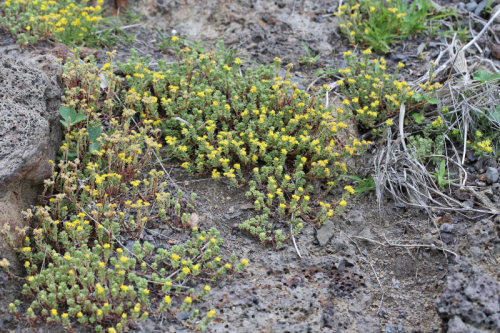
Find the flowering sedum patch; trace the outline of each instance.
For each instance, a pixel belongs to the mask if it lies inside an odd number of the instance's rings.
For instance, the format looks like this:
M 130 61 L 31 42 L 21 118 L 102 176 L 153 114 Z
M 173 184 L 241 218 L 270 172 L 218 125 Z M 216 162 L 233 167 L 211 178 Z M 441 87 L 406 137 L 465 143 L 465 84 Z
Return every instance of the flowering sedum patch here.
M 88 6 L 88 0 L 78 2 L 73 0 L 48 1 L 34 0 L 7 0 L 0 5 L 4 15 L 0 18 L 0 25 L 13 35 L 17 36 L 17 43 L 23 46 L 30 44 L 35 44 L 38 40 L 49 37 L 53 37 L 57 41 L 68 45 L 83 44 L 95 44 L 98 38 L 97 33 L 98 27 L 103 16 L 101 16 L 103 0 L 97 0 L 97 6 Z
M 311 197 L 312 187 L 307 184 L 311 179 L 324 179 L 328 181 L 327 191 L 333 187 L 336 178 L 347 171 L 343 158 L 363 150 L 369 142 L 353 140 L 342 141 L 338 135 L 348 126 L 343 122 L 351 116 L 349 112 L 334 117 L 332 107 L 323 107 L 322 97 L 328 87 L 313 88 L 311 95 L 290 82 L 289 72 L 292 65 L 287 65 L 284 75 L 278 76 L 281 60 L 277 57 L 273 65 L 241 70 L 242 61 L 226 56 L 220 43 L 217 52 L 199 54 L 187 48 L 176 48 L 179 61 L 170 66 L 158 60 L 158 71 L 148 69 L 149 57 L 139 58 L 135 51 L 127 63 L 118 65 L 126 75 L 129 91 L 122 96 L 127 109 L 140 111 L 142 119 L 155 118 L 165 134 L 168 154 L 184 162 L 181 166 L 193 174 L 207 174 L 216 180 L 226 176 L 232 185 L 241 187 L 248 184 L 250 188 L 246 195 L 255 202 L 255 209 L 262 214 L 243 223 L 240 227 L 259 238 L 262 242 L 280 246 L 287 237 L 271 221 L 291 223 L 294 235 L 301 231 L 303 221 L 319 224 L 342 210 L 344 206 L 337 203 L 325 203 L 319 200 L 326 192 L 315 198 Z M 339 202 L 344 202 L 351 193 L 347 192 Z M 174 37 L 171 42 L 177 45 Z
M 389 126 L 393 124 L 391 116 L 399 113 L 401 105 L 404 103 L 407 111 L 421 107 L 425 99 L 433 98 L 436 92 L 442 85 L 438 83 L 432 84 L 431 80 L 420 86 L 425 96 L 411 89 L 407 82 L 397 80 L 399 69 L 404 67 L 403 63 L 398 64 L 393 74 L 387 74 L 387 64 L 384 58 L 376 59 L 370 59 L 371 51 L 367 48 L 359 59 L 356 55 L 349 51 L 343 53 L 347 64 L 346 68 L 338 71 L 343 76 L 343 80 L 337 81 L 343 93 L 347 98 L 343 101 L 344 110 L 339 108 L 336 112 L 353 112 L 361 125 L 368 129 L 376 126 L 384 122 Z M 430 76 L 434 79 L 433 68 L 432 66 Z
M 167 313 L 175 319 L 180 311 L 191 311 L 191 316 L 182 324 L 194 330 L 205 330 L 216 313 L 212 309 L 200 318 L 200 311 L 192 308 L 194 303 L 205 298 L 210 291 L 209 283 L 228 274 L 233 275 L 244 270 L 249 263 L 244 259 L 238 262 L 235 254 L 227 261 L 219 254 L 223 240 L 215 227 L 205 232 L 193 227 L 190 240 L 160 250 L 150 243 L 137 241 L 127 248 L 118 240 L 125 235 L 130 239 L 138 239 L 148 222 L 186 228 L 196 195 L 185 198 L 181 190 L 173 194 L 167 191 L 163 172 L 150 167 L 161 146 L 158 142 L 160 130 L 153 120 L 145 118 L 136 126 L 132 119 L 135 113 L 129 109 L 122 110 L 114 96 L 122 82 L 112 74 L 111 53 L 109 64 L 99 71 L 91 58 L 87 63 L 78 63 L 79 56 L 76 51 L 75 58 L 64 65 L 65 104 L 60 110 L 65 120 L 66 136 L 60 151 L 60 160 L 57 166 L 53 162 L 53 177 L 46 180 L 41 205 L 24 213 L 34 228 L 32 237 L 26 237 L 26 229 L 20 230 L 23 245 L 14 244 L 8 237 L 9 225 L 2 226 L 2 231 L 25 263 L 27 275 L 22 294 L 32 302 L 24 315 L 31 325 L 38 320 L 60 323 L 70 330 L 78 323 L 99 331 L 120 332 L 134 322 L 146 320 L 149 316 Z M 10 304 L 10 312 L 20 318 L 20 301 Z M 101 78 L 105 79 L 107 88 L 101 97 Z M 0 266 L 8 272 L 9 262 L 2 259 Z M 186 285 L 201 285 L 192 289 Z
M 418 32 L 425 31 L 430 28 L 425 24 L 431 19 L 428 18 L 433 8 L 429 0 L 422 0 L 414 1 L 409 7 L 405 1 L 399 0 L 376 1 L 364 0 L 347 0 L 345 4 L 339 7 L 339 11 L 335 13 L 339 20 L 341 30 L 347 37 L 352 44 L 360 44 L 368 46 L 374 49 L 378 53 L 389 52 L 391 49 L 389 45 Z

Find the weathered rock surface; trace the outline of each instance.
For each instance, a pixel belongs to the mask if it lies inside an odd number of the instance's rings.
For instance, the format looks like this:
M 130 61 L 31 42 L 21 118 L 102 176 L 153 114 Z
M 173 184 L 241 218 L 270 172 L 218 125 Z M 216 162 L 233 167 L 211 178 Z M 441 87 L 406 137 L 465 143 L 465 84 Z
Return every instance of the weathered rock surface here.
M 16 54 L 16 58 L 7 56 L 0 52 L 0 209 L 0 228 L 8 223 L 10 227 L 10 234 L 15 242 L 19 242 L 18 230 L 26 227 L 21 211 L 36 203 L 43 187 L 43 180 L 51 176 L 51 166 L 48 161 L 55 160 L 57 150 L 60 145 L 62 134 L 58 110 L 60 103 L 61 89 L 58 83 L 59 75 L 59 65 L 56 58 L 52 56 L 38 56 L 30 58 L 23 58 Z M 10 270 L 15 274 L 23 273 L 15 253 L 0 234 L 0 260 L 6 258 L 11 264 Z M 9 308 L 3 301 L 10 301 L 10 295 L 6 297 L 0 297 L 0 314 Z
M 437 300 L 436 305 L 437 312 L 443 321 L 443 331 L 452 332 L 485 332 L 485 330 L 490 330 L 496 332 L 500 331 L 500 283 L 488 275 L 483 273 L 465 260 L 459 259 L 458 264 L 452 268 L 451 273 L 447 278 L 442 296 Z

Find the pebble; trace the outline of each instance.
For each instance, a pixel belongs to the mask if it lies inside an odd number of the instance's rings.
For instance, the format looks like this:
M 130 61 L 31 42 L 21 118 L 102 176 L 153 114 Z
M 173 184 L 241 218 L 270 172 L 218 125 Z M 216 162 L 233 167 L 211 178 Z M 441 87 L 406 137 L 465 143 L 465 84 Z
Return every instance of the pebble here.
M 321 16 L 316 16 L 315 19 L 317 23 L 324 23 L 325 21 L 323 17 Z
M 386 323 L 385 326 L 385 332 L 388 333 L 396 333 L 397 331 L 397 329 L 395 325 L 391 325 Z
M 329 14 L 331 14 L 335 12 L 336 10 L 336 8 L 332 6 L 332 7 L 327 8 L 326 12 Z
M 497 169 L 492 167 L 488 167 L 486 171 L 486 175 L 487 181 L 489 184 L 495 183 L 499 178 L 499 173 Z
M 476 11 L 474 10 L 478 7 L 478 3 L 474 1 L 473 1 L 466 4 L 466 9 L 471 12 Z
M 442 225 L 441 223 L 440 230 L 444 232 L 452 233 L 454 229 L 454 225 L 449 223 L 443 223 Z
M 498 4 L 494 7 L 493 8 L 491 12 L 491 17 L 493 17 L 496 13 L 496 12 L 500 10 L 500 4 Z M 500 23 L 500 16 L 497 16 L 495 20 L 493 21 L 496 23 Z
M 468 200 L 467 200 L 463 202 L 463 205 L 467 207 L 472 208 L 474 207 L 474 203 L 472 201 Z
M 465 3 L 461 2 L 460 1 L 457 5 L 458 9 L 465 10 L 466 10 L 466 6 Z
M 486 6 L 489 2 L 491 0 L 484 0 L 482 1 L 478 4 L 478 5 L 475 10 L 475 15 L 479 16 L 480 15 L 482 11 Z
M 329 220 L 329 221 L 325 222 L 323 226 L 317 231 L 317 239 L 319 243 L 320 246 L 324 246 L 330 239 L 334 234 L 335 233 L 334 224 L 333 222 Z

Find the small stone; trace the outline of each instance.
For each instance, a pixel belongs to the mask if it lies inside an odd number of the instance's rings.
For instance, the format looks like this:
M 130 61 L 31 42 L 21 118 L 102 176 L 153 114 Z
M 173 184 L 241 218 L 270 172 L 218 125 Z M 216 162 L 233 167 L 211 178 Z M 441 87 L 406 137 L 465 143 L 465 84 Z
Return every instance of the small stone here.
M 486 176 L 488 184 L 491 184 L 496 182 L 499 178 L 499 174 L 497 169 L 492 167 L 488 167 L 486 171 Z
M 277 2 L 277 4 L 279 8 L 283 8 L 286 7 L 286 3 L 283 1 L 279 1 L 281 2 Z
M 455 197 L 460 200 L 462 201 L 469 200 L 471 198 L 469 193 L 463 191 L 457 190 L 455 192 Z
M 494 7 L 493 8 L 491 12 L 491 17 L 495 16 L 495 15 L 499 10 L 500 12 L 500 4 L 498 4 Z M 494 22 L 496 23 L 500 23 L 500 16 L 499 16 L 495 18 Z
M 452 234 L 452 233 L 445 232 L 441 232 L 440 236 L 443 243 L 448 244 L 452 243 L 454 238 Z
M 402 332 L 403 330 L 403 326 L 402 325 L 398 325 L 398 332 Z
M 478 3 L 474 1 L 467 3 L 466 5 L 466 9 L 471 12 L 475 11 L 476 7 L 477 9 Z
M 487 175 L 485 174 L 480 174 L 475 177 L 480 181 L 485 182 L 487 181 Z
M 324 223 L 324 224 L 317 232 L 316 236 L 320 246 L 322 246 L 322 247 L 327 244 L 327 243 L 334 234 L 335 233 L 334 224 L 332 221 L 328 220 L 328 221 Z
M 440 226 L 440 230 L 444 232 L 452 233 L 454 229 L 454 225 L 449 223 L 444 223 Z
M 461 10 L 466 10 L 466 6 L 465 3 L 461 2 L 460 1 L 457 5 L 457 8 Z
M 336 10 L 336 8 L 332 6 L 332 7 L 327 8 L 326 13 L 331 14 L 333 14 Z
M 476 185 L 480 187 L 484 187 L 486 186 L 486 182 L 481 181 L 477 180 L 476 181 Z
M 483 167 L 485 168 L 490 167 L 497 168 L 498 166 L 498 165 L 495 158 L 491 157 L 484 161 Z
M 474 207 L 474 203 L 470 200 L 467 200 L 463 202 L 463 204 L 465 207 L 472 208 Z
M 324 23 L 325 21 L 323 17 L 321 16 L 316 16 L 315 19 L 316 22 L 319 23 Z
M 474 151 L 472 150 L 467 150 L 466 155 L 467 159 L 471 162 L 474 162 L 478 160 L 478 158 L 475 154 L 474 156 Z
M 481 170 L 483 167 L 485 160 L 483 157 L 482 159 L 478 160 L 474 165 L 474 169 L 477 171 Z
M 490 199 L 492 198 L 494 194 L 493 195 L 493 191 L 491 187 L 488 187 L 484 189 L 480 192 L 484 194 L 490 198 Z
M 380 317 L 385 318 L 383 317 L 388 317 L 388 313 L 386 309 L 385 308 L 381 308 L 378 314 Z
M 492 48 L 491 50 L 493 57 L 498 58 L 500 59 L 500 45 L 498 44 L 492 44 Z M 496 25 L 499 26 L 500 28 L 500 25 Z
M 484 0 L 482 1 L 478 4 L 478 5 L 475 10 L 475 15 L 479 16 L 480 15 L 482 11 L 486 6 L 489 2 L 491 0 Z
M 397 333 L 397 327 L 395 325 L 391 325 L 386 323 L 385 326 L 385 332 L 388 333 Z
M 439 265 L 438 268 L 440 270 L 444 270 L 444 267 L 441 265 Z

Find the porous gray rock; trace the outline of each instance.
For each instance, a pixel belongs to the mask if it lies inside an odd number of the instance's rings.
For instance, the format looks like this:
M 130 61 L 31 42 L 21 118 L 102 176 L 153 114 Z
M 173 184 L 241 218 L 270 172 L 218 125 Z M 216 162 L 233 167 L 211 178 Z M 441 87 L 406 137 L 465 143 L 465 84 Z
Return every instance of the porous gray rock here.
M 356 234 L 363 230 L 366 224 L 366 220 L 364 216 L 362 211 L 357 209 L 353 209 L 348 213 L 347 217 L 347 221 L 351 226 L 353 230 Z
M 491 277 L 479 271 L 466 261 L 462 259 L 458 259 L 458 264 L 452 267 L 450 274 L 447 278 L 443 293 L 436 303 L 437 314 L 442 318 L 443 327 L 443 331 L 452 332 L 485 332 L 484 329 L 496 332 L 500 331 L 500 283 Z
M 494 223 L 490 221 L 485 221 L 485 223 L 478 222 L 471 228 L 467 234 L 468 240 L 470 246 L 475 246 L 483 248 L 494 239 L 498 236 Z
M 488 331 L 483 330 L 479 330 L 475 328 L 470 325 L 465 324 L 460 318 L 460 317 L 455 316 L 450 320 L 447 333 L 465 333 L 463 332 L 472 333 L 487 333 Z
M 54 160 L 62 138 L 62 131 L 59 121 L 58 109 L 61 101 L 60 97 L 62 92 L 58 82 L 60 66 L 56 58 L 52 56 L 21 57 L 17 54 L 15 59 L 0 52 L 0 211 L 0 228 L 7 224 L 11 225 L 9 233 L 15 243 L 19 243 L 18 230 L 26 227 L 21 211 L 27 209 L 36 203 L 43 187 L 43 180 L 51 176 L 51 166 L 48 160 Z M 0 260 L 6 258 L 11 264 L 10 271 L 16 274 L 21 274 L 22 270 L 15 253 L 0 234 Z M 9 308 L 2 302 L 11 300 L 11 294 L 0 302 L 0 315 Z

